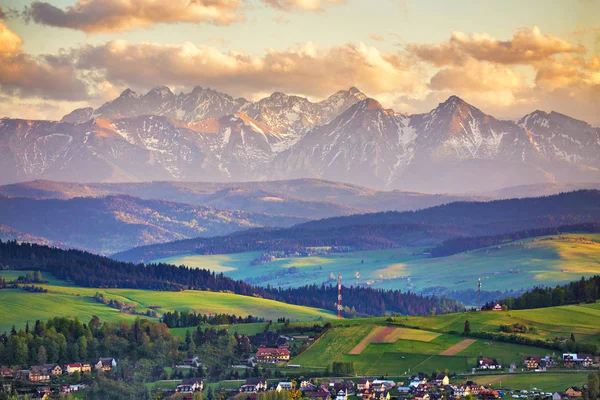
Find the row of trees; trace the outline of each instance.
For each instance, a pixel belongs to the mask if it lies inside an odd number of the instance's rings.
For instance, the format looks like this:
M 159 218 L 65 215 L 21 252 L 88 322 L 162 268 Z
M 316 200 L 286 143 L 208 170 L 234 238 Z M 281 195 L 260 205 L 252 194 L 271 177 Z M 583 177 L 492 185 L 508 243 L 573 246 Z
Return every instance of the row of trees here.
M 209 315 L 196 313 L 195 311 L 180 311 L 182 312 L 177 311 L 171 312 L 165 312 L 160 320 L 170 328 L 195 327 L 203 324 L 214 325 L 229 325 L 255 323 L 265 322 L 265 318 L 260 318 L 249 315 L 245 317 L 227 314 L 223 314 Z
M 515 298 L 506 298 L 501 302 L 510 309 L 524 309 L 541 308 L 566 305 L 584 303 L 593 303 L 600 298 L 600 274 L 586 279 L 582 277 L 579 281 L 571 282 L 567 284 L 554 287 L 535 288 Z
M 57 278 L 70 281 L 80 286 L 99 288 L 113 287 L 176 291 L 188 289 L 229 292 L 249 296 L 254 296 L 281 301 L 292 304 L 335 310 L 337 300 L 337 289 L 331 285 L 311 285 L 299 288 L 280 289 L 255 287 L 247 284 L 204 269 L 194 269 L 183 266 L 178 267 L 166 264 L 137 264 L 120 262 L 85 252 L 73 250 L 66 251 L 51 247 L 12 241 L 4 242 L 0 241 L 0 266 L 22 269 L 38 268 L 43 271 L 48 271 Z M 344 287 L 344 304 L 351 315 L 361 316 L 384 315 L 389 312 L 413 315 L 427 315 L 433 310 L 437 313 L 462 311 L 464 307 L 455 300 L 433 296 L 420 296 L 410 292 L 357 287 Z

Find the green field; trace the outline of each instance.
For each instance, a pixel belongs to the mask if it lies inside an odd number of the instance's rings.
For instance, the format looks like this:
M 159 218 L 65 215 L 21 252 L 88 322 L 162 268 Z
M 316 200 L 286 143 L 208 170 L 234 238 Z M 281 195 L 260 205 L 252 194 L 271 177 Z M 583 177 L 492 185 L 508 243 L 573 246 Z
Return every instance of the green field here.
M 330 321 L 334 327 L 305 352 L 291 361 L 308 370 L 323 369 L 335 361 L 353 361 L 357 374 L 374 375 L 403 375 L 418 371 L 428 373 L 447 370 L 459 373 L 470 372 L 480 355 L 489 358 L 495 358 L 502 364 L 506 366 L 513 362 L 521 367 L 525 355 L 545 355 L 560 356 L 558 351 L 537 347 L 479 339 L 464 349 L 449 356 L 442 356 L 440 353 L 465 339 L 461 334 L 467 318 L 470 322 L 472 332 L 489 332 L 498 333 L 500 325 L 520 322 L 534 329 L 534 333 L 528 333 L 527 336 L 537 339 L 552 339 L 557 336 L 569 337 L 572 332 L 578 342 L 593 343 L 600 347 L 600 303 L 538 309 L 506 312 L 480 312 L 443 315 L 431 317 L 395 317 L 391 321 L 387 318 L 340 320 Z M 419 329 L 404 332 L 404 337 L 393 343 L 369 343 L 360 354 L 354 355 L 348 354 L 375 326 L 411 326 Z
M 469 372 L 481 354 L 487 357 L 496 358 L 507 366 L 512 362 L 521 363 L 525 355 L 541 355 L 552 354 L 548 350 L 534 347 L 505 343 L 478 340 L 466 349 L 453 356 L 442 356 L 438 354 L 465 339 L 459 335 L 444 334 L 429 342 L 414 340 L 399 340 L 395 343 L 371 343 L 359 355 L 351 355 L 347 353 L 372 329 L 371 325 L 349 327 L 336 327 L 328 332 L 305 352 L 290 362 L 308 369 L 323 369 L 335 361 L 350 361 L 354 362 L 356 373 L 372 376 L 381 375 L 403 375 L 419 371 L 428 373 L 447 370 L 458 373 Z
M 48 293 L 32 293 L 16 289 L 0 290 L 0 332 L 8 330 L 13 326 L 24 327 L 27 321 L 31 323 L 38 319 L 48 319 L 56 316 L 77 317 L 86 322 L 95 314 L 104 321 L 128 320 L 135 319 L 134 315 L 122 313 L 117 310 L 95 301 L 93 297 L 97 292 L 101 293 L 107 298 L 134 305 L 137 312 L 146 312 L 151 307 L 157 307 L 157 312 L 192 310 L 197 312 L 206 314 L 225 313 L 244 316 L 251 315 L 268 319 L 288 318 L 292 321 L 313 321 L 332 318 L 334 313 L 328 311 L 293 305 L 266 299 L 225 293 L 194 291 L 170 292 L 159 292 L 146 290 L 124 289 L 99 289 L 68 286 L 63 281 L 61 285 L 39 284 L 48 290 Z M 14 275 L 14 271 L 0 271 L 0 276 L 7 277 Z
M 529 390 L 537 388 L 546 392 L 564 391 L 567 387 L 574 386 L 580 387 L 587 382 L 587 373 L 550 373 L 535 373 L 511 375 L 500 375 L 478 376 L 471 379 L 482 385 L 488 385 L 494 388 L 503 388 L 508 387 L 514 390 Z
M 172 257 L 158 261 L 198 268 L 204 268 L 220 272 L 235 279 L 242 279 L 254 284 L 268 285 L 279 287 L 300 286 L 313 283 L 329 282 L 330 273 L 343 275 L 345 284 L 365 284 L 380 288 L 418 291 L 435 286 L 443 286 L 450 290 L 476 289 L 477 278 L 482 278 L 484 290 L 526 289 L 534 286 L 564 283 L 600 273 L 600 235 L 588 234 L 570 234 L 566 236 L 554 236 L 524 240 L 441 258 L 431 258 L 413 255 L 423 252 L 424 248 L 411 248 L 357 252 L 310 257 L 281 259 L 268 263 L 251 266 L 250 261 L 258 256 L 259 252 L 207 256 L 191 255 Z M 294 273 L 285 273 L 294 266 Z

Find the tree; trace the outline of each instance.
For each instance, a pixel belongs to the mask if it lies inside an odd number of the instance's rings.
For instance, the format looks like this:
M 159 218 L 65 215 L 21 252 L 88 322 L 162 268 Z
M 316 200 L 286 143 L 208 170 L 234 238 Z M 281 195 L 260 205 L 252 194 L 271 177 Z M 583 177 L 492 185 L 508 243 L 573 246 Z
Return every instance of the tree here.
M 469 320 L 465 320 L 464 329 L 464 335 L 467 335 L 471 333 L 470 323 Z
M 37 357 L 37 362 L 40 364 L 45 364 L 47 361 L 47 352 L 44 346 L 42 345 L 41 345 L 38 350 Z
M 600 373 L 592 373 L 588 375 L 587 388 L 586 392 L 584 394 L 584 398 L 587 398 L 587 400 L 597 400 L 600 396 Z
M 574 333 L 571 333 L 570 338 L 571 341 L 573 342 L 577 341 L 575 339 Z

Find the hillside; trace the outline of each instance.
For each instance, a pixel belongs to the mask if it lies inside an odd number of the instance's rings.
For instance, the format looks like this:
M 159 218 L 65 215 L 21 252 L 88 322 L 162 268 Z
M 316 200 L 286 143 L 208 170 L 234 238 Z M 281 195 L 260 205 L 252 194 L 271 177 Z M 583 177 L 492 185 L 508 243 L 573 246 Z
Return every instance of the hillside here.
M 201 205 L 192 205 L 161 200 L 145 200 L 125 195 L 92 198 L 74 198 L 67 200 L 38 200 L 23 198 L 12 198 L 0 197 L 0 221 L 4 229 L 0 229 L 0 239 L 25 239 L 44 244 L 51 244 L 65 248 L 79 248 L 102 254 L 108 254 L 128 249 L 135 246 L 150 244 L 201 236 L 206 237 L 231 233 L 243 229 L 265 226 L 288 226 L 307 220 L 302 218 L 229 210 L 223 210 Z
M 288 318 L 294 321 L 309 321 L 332 318 L 334 313 L 329 311 L 293 305 L 271 300 L 225 293 L 194 291 L 172 292 L 158 292 L 147 290 L 117 289 L 95 289 L 73 286 L 59 280 L 52 280 L 51 284 L 36 285 L 46 288 L 48 293 L 31 293 L 17 289 L 0 289 L 0 333 L 9 330 L 14 325 L 22 329 L 27 321 L 31 324 L 37 319 L 43 320 L 60 316 L 76 317 L 85 323 L 95 315 L 103 321 L 132 320 L 138 316 L 119 311 L 95 300 L 94 295 L 101 292 L 106 300 L 117 300 L 123 303 L 135 305 L 136 312 L 144 313 L 152 307 L 160 316 L 163 312 L 178 310 L 193 310 L 200 313 L 210 314 L 225 313 L 243 316 L 251 315 L 267 319 Z M 13 271 L 0 271 L 0 276 L 11 280 L 14 276 Z M 19 272 L 25 275 L 25 270 Z
M 261 251 L 219 255 L 188 255 L 165 258 L 155 261 L 197 268 L 205 268 L 254 285 L 277 287 L 297 287 L 309 284 L 332 283 L 331 275 L 341 274 L 345 285 L 357 285 L 378 288 L 408 290 L 422 294 L 446 295 L 473 306 L 477 301 L 477 280 L 482 279 L 482 302 L 492 301 L 508 296 L 515 296 L 535 286 L 554 286 L 600 273 L 600 234 L 564 233 L 560 235 L 518 240 L 450 256 L 431 258 L 420 254 L 428 248 L 408 248 L 362 251 L 303 257 L 289 257 L 254 265 L 251 261 L 261 256 Z M 444 276 L 434 280 L 433 276 Z
M 203 269 L 194 269 L 166 264 L 137 264 L 121 262 L 89 253 L 75 250 L 64 250 L 34 244 L 0 241 L 0 269 L 26 270 L 34 269 L 49 273 L 57 278 L 88 288 L 121 288 L 176 292 L 192 290 L 233 293 L 241 295 L 281 301 L 286 303 L 325 309 L 335 309 L 338 294 L 335 285 L 308 285 L 303 287 L 283 289 L 255 286 Z M 442 313 L 464 310 L 464 306 L 455 300 L 436 296 L 420 296 L 413 293 L 394 290 L 377 290 L 370 288 L 346 287 L 344 315 L 361 316 L 372 316 L 385 315 L 389 312 L 411 315 L 425 315 L 431 312 Z
M 523 336 L 544 344 L 548 340 L 552 343 L 555 337 L 569 337 L 572 332 L 581 345 L 600 346 L 600 329 L 597 322 L 600 318 L 600 303 L 591 305 L 568 306 L 543 309 L 502 312 L 482 312 L 455 314 L 431 317 L 353 320 L 345 321 L 332 321 L 334 328 L 328 332 L 305 352 L 290 362 L 308 369 L 323 369 L 335 361 L 354 362 L 356 373 L 360 375 L 391 375 L 395 373 L 411 375 L 419 371 L 427 373 L 446 370 L 457 373 L 471 372 L 480 356 L 494 358 L 506 368 L 513 361 L 521 369 L 524 356 L 531 355 L 543 356 L 547 355 L 556 356 L 561 350 L 537 346 L 528 343 L 520 344 L 477 337 L 486 333 L 499 335 L 501 324 L 523 323 L 534 332 Z M 465 320 L 469 320 L 473 335 L 467 339 L 462 335 Z
M 128 261 L 146 261 L 186 254 L 224 254 L 248 251 L 281 250 L 294 251 L 312 246 L 346 246 L 356 250 L 365 250 L 395 248 L 407 246 L 432 246 L 451 238 L 470 236 L 493 235 L 531 229 L 600 221 L 600 191 L 588 190 L 536 198 L 501 200 L 486 202 L 457 202 L 412 212 L 389 212 L 338 217 L 314 221 L 284 229 L 257 229 L 222 237 L 193 239 L 137 248 L 113 255 L 116 259 Z

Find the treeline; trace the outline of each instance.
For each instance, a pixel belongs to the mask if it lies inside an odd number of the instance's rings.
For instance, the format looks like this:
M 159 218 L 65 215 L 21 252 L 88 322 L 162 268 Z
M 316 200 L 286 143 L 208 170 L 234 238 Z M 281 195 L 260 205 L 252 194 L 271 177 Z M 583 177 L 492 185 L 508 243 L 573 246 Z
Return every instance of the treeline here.
M 600 299 L 600 274 L 586 279 L 582 277 L 579 281 L 575 281 L 567 284 L 554 287 L 535 288 L 515 298 L 506 298 L 500 302 L 506 305 L 510 309 L 526 309 L 541 308 L 583 303 L 592 303 Z
M 581 224 L 565 225 L 558 227 L 541 228 L 498 235 L 474 237 L 464 237 L 448 239 L 430 250 L 432 257 L 444 257 L 468 251 L 507 243 L 529 238 L 570 233 L 600 233 L 600 223 L 585 223 Z
M 190 312 L 188 311 L 176 311 L 172 312 L 165 312 L 160 320 L 170 328 L 193 327 L 205 324 L 212 325 L 227 325 L 244 324 L 265 322 L 265 318 L 260 318 L 249 315 L 245 317 L 226 314 L 209 315 L 196 313 L 195 311 Z
M 382 249 L 412 245 L 426 241 L 433 244 L 457 237 L 475 237 L 485 235 L 499 235 L 512 232 L 593 222 L 600 222 L 600 192 L 596 190 L 584 190 L 545 197 L 478 202 L 458 202 L 417 211 L 403 212 L 385 212 L 336 217 L 310 222 L 284 229 L 264 228 L 245 231 L 219 237 L 190 239 L 135 248 L 115 255 L 117 259 L 125 261 L 147 261 L 184 253 L 195 252 L 202 254 L 222 254 L 253 251 L 271 252 L 282 251 L 288 252 L 303 251 L 307 247 L 329 246 L 350 247 L 356 250 Z
M 165 325 L 140 319 L 133 322 L 103 323 L 95 316 L 88 324 L 84 324 L 77 319 L 57 318 L 46 321 L 37 320 L 31 329 L 27 323 L 27 328 L 17 331 L 13 328 L 9 334 L 3 333 L 0 337 L 0 365 L 17 366 L 24 368 L 34 365 L 56 363 L 61 364 L 79 362 L 92 362 L 104 357 L 137 361 L 144 359 L 162 363 L 173 363 L 184 356 L 178 353 L 179 341 L 172 337 Z
M 260 288 L 205 270 L 165 264 L 137 264 L 121 262 L 82 251 L 72 250 L 67 251 L 51 247 L 13 241 L 4 242 L 0 241 L 0 268 L 27 269 L 39 269 L 50 273 L 59 279 L 70 281 L 79 286 L 97 288 L 130 288 L 169 291 L 194 290 L 202 290 L 233 293 L 241 295 L 261 297 L 298 305 L 334 310 L 337 302 L 337 290 L 334 286 L 314 285 L 290 289 Z M 349 316 L 380 316 L 389 312 L 410 315 L 425 315 L 431 312 L 440 313 L 461 311 L 465 308 L 456 300 L 434 296 L 421 296 L 408 292 L 357 287 L 344 287 L 343 302 Z

